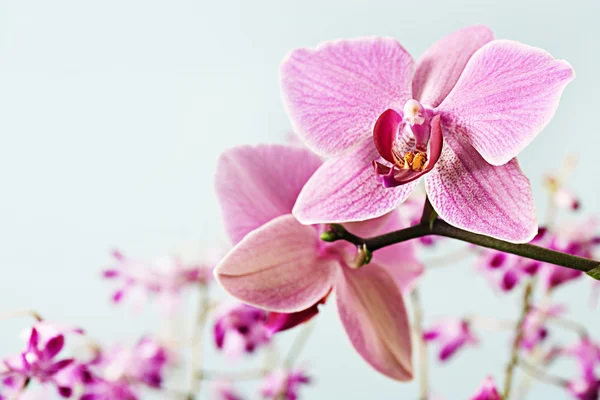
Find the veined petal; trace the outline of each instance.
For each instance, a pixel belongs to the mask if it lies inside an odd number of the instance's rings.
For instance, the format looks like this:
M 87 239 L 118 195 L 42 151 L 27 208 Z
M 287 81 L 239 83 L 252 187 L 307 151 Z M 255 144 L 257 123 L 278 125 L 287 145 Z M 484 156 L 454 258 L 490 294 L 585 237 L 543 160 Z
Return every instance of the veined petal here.
M 352 343 L 357 352 L 378 371 L 396 380 L 407 381 L 412 379 L 411 336 L 408 319 L 402 296 L 398 287 L 384 269 L 376 263 L 372 263 L 362 268 L 354 270 L 344 267 L 338 277 L 335 288 L 338 308 L 341 320 Z
M 386 160 L 391 163 L 395 163 L 393 152 L 393 148 L 394 142 L 403 119 L 402 115 L 392 109 L 388 109 L 380 115 L 375 124 L 373 131 L 373 138 L 375 146 L 380 155 Z
M 46 343 L 43 353 L 45 359 L 51 359 L 63 349 L 64 343 L 64 335 L 58 335 L 53 337 Z
M 458 80 L 468 61 L 477 50 L 494 38 L 493 32 L 485 26 L 479 25 L 461 29 L 443 37 L 428 48 L 424 54 L 418 59 L 415 74 L 412 83 L 413 97 L 429 107 L 437 107 L 450 92 Z
M 425 178 L 426 190 L 432 205 L 441 218 L 453 225 L 470 231 L 517 243 L 528 243 L 537 234 L 537 223 L 533 198 L 530 182 L 522 172 L 515 158 L 502 166 L 491 166 L 460 136 L 450 134 L 445 136 L 446 140 L 442 155 L 435 168 Z
M 403 104 L 411 97 L 410 83 L 413 71 L 413 60 L 406 50 L 393 38 L 363 38 L 354 40 L 341 40 L 322 44 L 315 49 L 298 49 L 291 53 L 283 63 L 281 69 L 281 83 L 284 102 L 296 132 L 300 135 L 309 147 L 322 155 L 338 155 L 371 135 L 372 129 L 379 115 L 388 108 L 402 109 Z
M 292 212 L 300 222 L 306 224 L 358 221 L 379 217 L 394 209 L 407 198 L 417 182 L 410 183 L 396 188 L 384 188 L 376 174 L 373 170 L 372 161 L 380 158 L 378 153 L 373 144 L 371 139 L 367 139 L 358 147 L 341 156 L 327 160 L 315 173 L 309 180 L 302 190 Z
M 250 233 L 232 249 L 232 251 L 215 267 L 215 276 L 223 288 L 233 296 L 245 303 L 272 311 L 289 313 L 301 311 L 315 304 L 325 296 L 332 287 L 339 264 L 334 260 L 320 258 L 318 249 L 319 239 L 315 227 L 301 225 L 293 216 L 288 214 L 277 218 Z
M 489 164 L 503 165 L 518 155 L 542 130 L 553 116 L 564 88 L 574 78 L 574 73 L 570 65 L 564 60 L 556 60 L 546 51 L 516 42 L 503 40 L 496 40 L 489 43 L 476 52 L 469 61 L 456 85 L 437 110 L 442 113 L 443 125 L 464 136 Z
M 225 151 L 218 160 L 216 179 L 216 191 L 221 205 L 226 229 L 234 243 L 239 242 L 246 234 L 278 216 L 291 213 L 292 208 L 303 186 L 322 163 L 319 157 L 311 153 L 308 149 L 281 145 L 261 145 L 257 146 L 241 146 Z

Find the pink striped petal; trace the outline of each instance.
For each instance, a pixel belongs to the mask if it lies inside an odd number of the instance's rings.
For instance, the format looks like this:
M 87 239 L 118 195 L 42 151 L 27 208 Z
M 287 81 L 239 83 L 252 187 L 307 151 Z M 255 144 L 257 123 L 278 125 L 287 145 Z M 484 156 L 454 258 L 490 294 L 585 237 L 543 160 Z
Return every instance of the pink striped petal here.
M 429 47 L 423 55 L 419 58 L 412 84 L 413 97 L 429 107 L 437 107 L 445 98 L 457 82 L 468 61 L 477 50 L 493 39 L 493 33 L 489 28 L 479 25 L 461 29 L 446 36 Z
M 529 180 L 522 172 L 515 158 L 503 166 L 491 166 L 460 136 L 448 133 L 441 158 L 434 169 L 425 177 L 427 194 L 434 208 L 442 219 L 457 227 L 513 242 L 522 243 L 529 242 L 537 234 L 537 223 L 531 186 Z
M 363 141 L 360 147 L 356 148 L 341 156 L 327 160 L 315 173 L 303 188 L 293 209 L 293 213 L 299 221 L 305 224 L 358 221 L 379 217 L 394 209 L 407 198 L 417 183 L 413 182 L 396 188 L 384 188 L 373 169 L 372 161 L 380 158 L 373 144 L 371 139 Z
M 234 248 L 216 267 L 215 276 L 223 288 L 233 296 L 248 304 L 273 311 L 290 313 L 301 311 L 315 304 L 327 294 L 331 288 L 339 265 L 337 261 L 321 258 L 318 251 L 320 243 L 315 227 L 301 225 L 293 216 L 288 214 L 277 218 L 250 233 L 241 241 Z
M 545 51 L 516 42 L 503 40 L 497 40 L 489 43 L 476 52 L 469 61 L 456 85 L 439 107 L 444 125 L 465 136 L 486 161 L 494 165 L 503 165 L 512 159 L 536 137 L 548 123 L 554 114 L 565 86 L 573 79 L 574 73 L 570 65 L 565 61 L 555 59 Z
M 410 84 L 413 71 L 413 60 L 406 50 L 393 38 L 364 38 L 353 40 L 341 40 L 322 44 L 315 49 L 298 49 L 291 53 L 283 63 L 281 69 L 281 82 L 284 101 L 295 130 L 312 149 L 323 155 L 337 155 L 354 146 L 363 139 L 370 136 L 375 122 L 381 113 L 390 107 L 401 110 L 404 104 L 411 96 Z
M 225 151 L 218 160 L 216 179 L 216 191 L 221 205 L 225 227 L 233 242 L 237 243 L 248 233 L 276 217 L 290 213 L 298 195 L 306 182 L 323 162 L 307 149 L 280 145 L 260 145 L 258 146 L 241 146 Z
M 379 154 L 387 161 L 393 164 L 395 163 L 393 152 L 394 143 L 403 119 L 402 115 L 392 109 L 388 109 L 378 117 L 373 130 L 373 138 L 375 146 Z
M 396 380 L 407 381 L 412 379 L 411 336 L 408 319 L 402 296 L 398 288 L 384 268 L 374 262 L 357 270 L 344 267 L 338 277 L 335 288 L 338 308 L 341 320 L 354 347 L 361 356 L 378 371 Z

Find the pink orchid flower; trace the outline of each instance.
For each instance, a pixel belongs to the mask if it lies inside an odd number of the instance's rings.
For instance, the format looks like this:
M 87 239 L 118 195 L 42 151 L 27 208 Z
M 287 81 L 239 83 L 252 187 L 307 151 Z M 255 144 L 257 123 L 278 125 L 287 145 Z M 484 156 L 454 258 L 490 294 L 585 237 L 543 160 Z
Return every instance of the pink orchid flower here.
M 272 311 L 284 313 L 295 313 L 313 307 L 333 290 L 342 322 L 351 341 L 358 353 L 377 370 L 397 380 L 408 380 L 412 378 L 410 331 L 401 289 L 408 290 L 424 268 L 415 258 L 413 244 L 403 243 L 377 251 L 370 264 L 357 269 L 352 267 L 357 248 L 345 242 L 326 243 L 318 239 L 325 226 L 304 226 L 290 213 L 297 197 L 307 180 L 322 164 L 321 159 L 304 148 L 265 145 L 255 147 L 238 147 L 223 153 L 217 165 L 216 188 L 223 212 L 226 229 L 236 246 L 216 267 L 215 276 L 226 291 L 245 303 Z M 375 220 L 347 225 L 351 232 L 361 235 L 372 235 L 401 227 L 398 213 L 391 213 Z
M 135 299 L 136 309 L 140 309 L 144 301 L 151 295 L 155 295 L 160 305 L 162 311 L 166 314 L 172 314 L 177 311 L 182 302 L 182 294 L 184 289 L 196 285 L 208 285 L 212 279 L 212 270 L 222 255 L 220 251 L 214 250 L 207 251 L 202 261 L 190 263 L 184 261 L 181 257 L 175 256 L 163 257 L 151 262 L 144 262 L 127 257 L 119 251 L 115 250 L 111 253 L 116 264 L 103 271 L 104 278 L 120 282 L 119 286 L 112 295 L 113 302 L 117 304 L 122 302 L 127 295 Z
M 521 328 L 523 336 L 521 340 L 521 347 L 528 351 L 532 351 L 543 341 L 548 337 L 549 332 L 546 326 L 546 322 L 550 318 L 558 317 L 566 312 L 566 307 L 562 305 L 547 305 L 542 307 L 532 307 L 525 317 Z
M 243 400 L 243 398 L 237 391 L 234 387 L 232 383 L 228 381 L 214 381 L 211 386 L 211 400 Z
M 496 387 L 495 380 L 491 377 L 487 377 L 484 381 L 478 391 L 469 399 L 474 400 L 501 400 L 502 398 Z
M 33 379 L 43 384 L 50 383 L 56 386 L 60 396 L 66 398 L 70 397 L 72 393 L 72 386 L 64 385 L 56 376 L 74 362 L 74 358 L 64 358 L 57 360 L 58 356 L 64 348 L 65 342 L 65 334 L 72 333 L 82 334 L 82 330 L 74 328 L 63 328 L 58 325 L 42 321 L 27 330 L 27 348 L 18 355 L 0 360 L 0 374 L 1 382 L 13 391 L 18 392 L 25 386 L 27 381 Z
M 448 361 L 459 350 L 465 346 L 479 343 L 477 339 L 473 334 L 469 322 L 463 319 L 447 318 L 439 322 L 430 329 L 423 332 L 423 339 L 428 342 L 435 341 L 439 343 L 440 350 L 438 356 L 439 360 L 443 362 Z
M 264 398 L 276 400 L 297 400 L 299 397 L 298 393 L 301 386 L 302 385 L 310 384 L 311 380 L 302 370 L 290 370 L 278 369 L 268 374 L 265 378 L 261 388 L 261 393 Z
M 598 400 L 600 393 L 600 381 L 592 376 L 584 376 L 571 380 L 568 384 L 567 389 L 570 394 L 576 399 L 581 400 Z
M 588 337 L 583 337 L 575 344 L 563 349 L 562 354 L 574 358 L 578 364 L 581 375 L 587 377 L 593 377 L 597 366 L 600 365 L 600 347 Z
M 254 353 L 256 349 L 269 343 L 270 339 L 270 335 L 266 326 L 267 314 L 264 310 L 256 308 L 246 304 L 228 305 L 223 306 L 217 313 L 213 329 L 214 340 L 216 347 L 231 359 L 235 359 L 244 353 Z
M 284 101 L 295 130 L 311 149 L 330 158 L 312 177 L 302 191 L 294 209 L 294 215 L 304 224 L 328 222 L 358 221 L 380 216 L 394 209 L 408 197 L 420 178 L 424 177 L 428 198 L 441 218 L 458 227 L 514 242 L 527 242 L 535 236 L 537 225 L 530 183 L 521 170 L 515 158 L 542 130 L 553 116 L 563 90 L 574 75 L 571 66 L 564 61 L 555 60 L 549 53 L 517 42 L 493 39 L 493 33 L 485 26 L 473 26 L 452 33 L 431 46 L 416 63 L 402 46 L 392 38 L 365 38 L 324 43 L 315 49 L 294 50 L 282 64 L 281 76 Z

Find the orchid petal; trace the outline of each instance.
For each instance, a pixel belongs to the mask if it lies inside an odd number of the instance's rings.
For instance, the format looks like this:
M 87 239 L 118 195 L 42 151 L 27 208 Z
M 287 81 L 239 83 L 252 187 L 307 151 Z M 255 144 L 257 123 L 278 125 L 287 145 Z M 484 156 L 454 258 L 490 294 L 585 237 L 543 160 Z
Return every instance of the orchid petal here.
M 307 149 L 280 145 L 262 145 L 257 147 L 241 146 L 225 151 L 219 159 L 216 178 L 216 190 L 222 208 L 226 229 L 234 243 L 239 242 L 246 234 L 278 216 L 290 213 L 298 195 L 306 182 L 323 162 Z
M 318 251 L 319 239 L 314 227 L 301 225 L 292 215 L 284 215 L 273 220 L 249 234 L 233 248 L 231 252 L 216 266 L 215 275 L 222 287 L 233 296 L 248 304 L 273 311 L 290 313 L 301 311 L 313 305 L 323 298 L 331 289 L 337 269 L 338 261 L 321 258 Z
M 503 40 L 497 40 L 489 43 L 476 52 L 469 61 L 456 85 L 439 107 L 444 125 L 454 127 L 453 130 L 467 138 L 470 144 L 492 165 L 503 165 L 511 160 L 537 136 L 548 123 L 554 114 L 565 86 L 574 78 L 573 68 L 565 61 L 555 59 L 545 51 L 516 42 Z
M 398 132 L 403 120 L 402 115 L 392 109 L 388 109 L 380 115 L 375 124 L 373 131 L 373 138 L 375 146 L 380 155 L 386 160 L 391 163 L 395 163 L 392 149 Z
M 51 359 L 63 349 L 64 343 L 64 335 L 58 335 L 53 337 L 46 343 L 43 353 L 45 359 Z
M 522 172 L 516 159 L 502 166 L 491 166 L 463 139 L 455 135 L 446 135 L 446 146 L 436 168 L 425 177 L 427 193 L 433 207 L 442 219 L 457 227 L 474 232 L 517 243 L 527 243 L 537 234 L 537 224 L 532 192 L 530 182 Z
M 35 327 L 31 329 L 30 335 L 28 343 L 28 347 L 27 351 L 30 352 L 34 352 L 36 355 L 40 353 L 38 347 L 40 339 L 40 336 L 37 329 Z
M 374 124 L 380 114 L 389 108 L 402 109 L 403 104 L 411 97 L 410 83 L 413 71 L 413 60 L 406 50 L 393 38 L 364 38 L 353 40 L 341 40 L 322 44 L 315 49 L 298 49 L 291 53 L 283 63 L 281 69 L 281 80 L 284 102 L 296 131 L 310 148 L 323 155 L 339 155 L 370 135 Z
M 411 336 L 407 313 L 399 289 L 385 269 L 375 263 L 371 263 L 363 268 L 354 270 L 344 267 L 338 277 L 335 288 L 338 308 L 341 320 L 354 347 L 361 356 L 378 371 L 396 380 L 407 381 L 412 379 Z
M 452 89 L 458 80 L 468 61 L 477 50 L 493 39 L 493 33 L 489 28 L 480 25 L 464 28 L 447 35 L 430 46 L 417 62 L 415 74 L 412 83 L 413 97 L 429 107 L 437 107 L 444 99 Z
M 341 156 L 327 160 L 315 173 L 304 186 L 293 209 L 293 213 L 300 222 L 306 224 L 358 221 L 379 217 L 394 209 L 407 198 L 415 186 L 416 182 L 392 189 L 384 188 L 373 170 L 372 161 L 380 158 L 371 140 L 365 140 L 360 147 Z

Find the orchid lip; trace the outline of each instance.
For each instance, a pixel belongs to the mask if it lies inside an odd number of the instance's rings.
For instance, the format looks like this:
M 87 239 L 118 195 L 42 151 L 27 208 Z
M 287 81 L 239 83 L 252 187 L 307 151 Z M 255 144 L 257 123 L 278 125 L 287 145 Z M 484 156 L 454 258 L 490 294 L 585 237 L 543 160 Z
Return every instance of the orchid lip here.
M 409 151 L 402 155 L 399 150 L 398 135 L 405 126 L 407 118 L 394 110 L 390 109 L 381 114 L 374 127 L 373 136 L 375 146 L 381 157 L 392 164 L 390 167 L 377 161 L 373 161 L 375 172 L 379 176 L 383 186 L 387 188 L 396 187 L 414 181 L 433 169 L 440 157 L 443 143 L 441 124 L 439 114 L 430 118 L 429 113 L 425 110 L 416 101 L 410 100 L 405 107 L 412 114 L 408 116 L 408 121 L 420 121 L 423 114 L 422 124 L 411 125 L 411 129 L 416 139 L 415 151 Z M 429 147 L 429 154 L 426 153 Z

